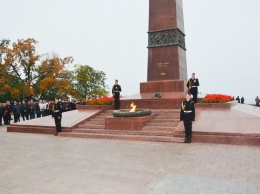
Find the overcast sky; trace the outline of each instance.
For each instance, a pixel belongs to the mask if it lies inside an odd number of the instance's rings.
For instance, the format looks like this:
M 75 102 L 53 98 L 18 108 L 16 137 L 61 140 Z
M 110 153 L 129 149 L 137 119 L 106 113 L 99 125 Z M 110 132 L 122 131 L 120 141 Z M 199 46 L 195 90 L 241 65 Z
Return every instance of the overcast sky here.
M 139 93 L 139 82 L 147 82 L 147 48 L 148 40 L 147 36 L 148 24 L 149 0 L 0 0 L 0 38 L 7 38 L 14 42 L 18 39 L 35 38 L 39 43 L 37 49 L 39 54 L 48 53 L 56 53 L 61 57 L 72 56 L 77 63 L 90 66 L 106 73 L 107 80 L 106 84 L 111 88 L 116 78 L 122 86 L 122 95 L 126 96 Z M 195 72 L 200 82 L 199 91 L 203 93 L 219 93 L 245 97 L 245 103 L 254 102 L 255 97 L 260 94 L 260 81 L 259 77 L 260 67 L 260 0 L 183 0 L 187 55 L 188 77 Z

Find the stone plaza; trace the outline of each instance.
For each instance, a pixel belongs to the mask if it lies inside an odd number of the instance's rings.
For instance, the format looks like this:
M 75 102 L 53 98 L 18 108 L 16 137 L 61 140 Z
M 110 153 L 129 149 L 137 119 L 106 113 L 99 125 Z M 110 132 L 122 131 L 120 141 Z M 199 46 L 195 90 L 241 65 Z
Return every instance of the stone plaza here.
M 213 108 L 206 107 L 199 109 L 194 127 L 193 143 L 189 144 L 178 143 L 173 139 L 175 131 L 179 132 L 177 137 L 183 141 L 184 129 L 179 127 L 183 125 L 179 120 L 179 109 L 185 93 L 185 83 L 187 79 L 187 67 L 182 0 L 149 0 L 150 5 L 148 41 L 148 63 L 147 82 L 140 83 L 140 94 L 122 100 L 121 107 L 126 107 L 134 100 L 138 107 L 152 109 L 155 113 L 158 108 L 175 116 L 174 118 L 162 115 L 164 119 L 157 119 L 160 123 L 153 122 L 148 131 L 141 127 L 139 131 L 118 131 L 112 132 L 105 128 L 105 121 L 111 119 L 109 116 L 101 121 L 93 121 L 103 123 L 102 128 L 86 128 L 91 125 L 83 122 L 98 114 L 98 110 L 81 110 L 63 114 L 62 126 L 64 131 L 53 137 L 54 127 L 54 121 L 49 117 L 27 121 L 0 127 L 0 194 L 114 194 L 260 194 L 260 133 L 258 129 L 259 123 L 260 111 L 248 106 L 235 105 L 228 108 Z M 162 126 L 166 119 L 172 125 Z M 154 98 L 154 94 L 160 95 L 159 99 Z M 91 138 L 74 138 L 77 136 Z M 177 122 L 176 126 L 172 126 L 173 122 Z
M 44 194 L 49 193 L 58 194 L 75 193 L 82 194 L 167 194 L 196 194 L 256 194 L 260 193 L 260 155 L 259 146 L 251 146 L 216 144 L 196 143 L 187 144 L 179 143 L 165 143 L 111 140 L 91 139 L 64 137 L 42 134 L 20 133 L 8 133 L 5 126 L 0 126 L 0 194 L 19 194 L 23 193 L 38 194 Z

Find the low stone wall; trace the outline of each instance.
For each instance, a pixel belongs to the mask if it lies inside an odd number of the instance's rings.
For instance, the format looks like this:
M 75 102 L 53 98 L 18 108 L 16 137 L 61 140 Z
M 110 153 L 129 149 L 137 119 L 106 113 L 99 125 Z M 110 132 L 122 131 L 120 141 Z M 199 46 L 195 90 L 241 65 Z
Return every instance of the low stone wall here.
M 230 108 L 238 103 L 235 101 L 230 101 L 232 102 L 222 103 L 196 103 L 195 106 L 197 108 Z
M 103 111 L 103 113 L 107 111 L 108 110 L 114 110 L 114 105 L 82 105 L 78 107 L 78 109 L 89 110 L 101 110 L 102 113 Z

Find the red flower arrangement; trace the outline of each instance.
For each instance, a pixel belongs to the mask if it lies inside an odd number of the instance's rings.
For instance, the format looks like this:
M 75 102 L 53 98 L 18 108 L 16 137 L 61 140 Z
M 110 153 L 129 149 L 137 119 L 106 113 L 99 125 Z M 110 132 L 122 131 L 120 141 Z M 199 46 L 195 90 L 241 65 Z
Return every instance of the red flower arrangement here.
M 105 97 L 97 98 L 88 99 L 86 102 L 87 105 L 112 105 L 112 101 L 114 100 L 113 96 L 111 97 L 103 96 Z
M 233 101 L 233 97 L 229 95 L 217 94 L 207 94 L 201 102 L 202 103 L 223 103 Z

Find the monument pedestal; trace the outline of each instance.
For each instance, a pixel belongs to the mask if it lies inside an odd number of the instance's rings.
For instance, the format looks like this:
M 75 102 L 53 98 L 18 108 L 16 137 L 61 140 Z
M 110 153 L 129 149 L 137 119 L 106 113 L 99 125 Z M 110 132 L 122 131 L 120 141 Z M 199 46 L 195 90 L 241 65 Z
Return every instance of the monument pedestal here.
M 136 117 L 109 117 L 105 118 L 105 129 L 110 130 L 142 130 L 146 123 L 153 118 L 154 118 L 154 115 L 148 115 L 150 116 Z
M 184 81 L 182 80 L 163 80 L 161 81 L 152 81 L 140 83 L 140 93 L 157 93 L 174 92 L 184 92 Z

